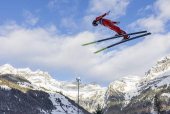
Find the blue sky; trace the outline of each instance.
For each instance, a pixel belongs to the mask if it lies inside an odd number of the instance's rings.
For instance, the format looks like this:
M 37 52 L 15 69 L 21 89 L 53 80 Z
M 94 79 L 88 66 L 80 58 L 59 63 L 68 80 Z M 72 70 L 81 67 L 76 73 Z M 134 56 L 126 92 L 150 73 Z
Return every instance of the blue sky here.
M 159 59 L 170 53 L 169 49 L 170 45 L 169 36 L 170 38 L 170 22 L 169 24 L 170 15 L 169 10 L 170 0 L 147 0 L 143 1 L 139 0 L 82 0 L 84 1 L 76 0 L 37 0 L 33 1 L 27 0 L 1 0 L 0 9 L 0 47 L 1 51 L 0 56 L 0 64 L 1 66 L 8 63 L 17 68 L 23 68 L 28 67 L 34 71 L 38 69 L 49 72 L 52 77 L 60 81 L 75 81 L 76 77 L 81 77 L 83 83 L 97 82 L 104 86 L 108 86 L 110 82 L 117 80 L 129 75 L 134 75 L 142 77 L 156 62 Z M 146 30 L 152 33 L 152 35 L 139 39 L 119 45 L 98 54 L 92 54 L 96 51 L 122 39 L 118 39 L 109 41 L 98 44 L 82 47 L 81 45 L 85 43 L 97 40 L 115 35 L 115 32 L 103 26 L 94 27 L 90 24 L 96 17 L 102 15 L 109 10 L 111 11 L 109 15 L 104 17 L 114 21 L 120 21 L 119 27 L 129 33 L 132 32 Z

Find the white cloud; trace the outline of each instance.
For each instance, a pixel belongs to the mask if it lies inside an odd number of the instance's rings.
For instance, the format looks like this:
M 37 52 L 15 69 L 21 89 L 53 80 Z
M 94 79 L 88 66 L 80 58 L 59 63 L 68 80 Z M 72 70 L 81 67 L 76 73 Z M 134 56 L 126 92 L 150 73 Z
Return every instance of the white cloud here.
M 62 7 L 60 6 L 62 3 L 66 4 L 70 2 L 69 0 L 61 0 L 63 1 L 57 0 L 53 0 L 49 2 L 47 6 L 48 8 L 53 9 L 57 9 Z
M 24 10 L 23 12 L 23 16 L 24 16 L 26 20 L 25 21 L 26 23 L 33 26 L 38 22 L 39 18 L 34 16 L 30 11 Z
M 70 17 L 69 18 L 67 17 L 68 18 L 63 18 L 61 21 L 61 22 L 60 26 L 63 27 L 67 28 L 69 32 L 71 32 L 79 29 L 78 24 L 79 24 L 81 23 L 76 23 L 74 19 Z
M 76 72 L 80 70 L 82 72 L 83 68 L 95 63 L 96 61 L 95 57 L 96 57 L 93 53 L 96 49 L 95 47 L 91 46 L 87 47 L 83 47 L 81 46 L 83 43 L 90 42 L 90 40 L 94 40 L 94 34 L 93 34 L 89 32 L 84 32 L 72 37 L 66 36 L 60 36 L 52 32 L 57 29 L 53 25 L 51 29 L 51 30 L 45 28 L 41 28 L 27 29 L 14 24 L 15 25 L 5 25 L 0 27 L 0 32 L 4 32 L 0 34 L 2 35 L 0 38 L 0 48 L 4 50 L 0 54 L 1 61 L 3 61 L 14 60 L 19 63 L 23 62 L 23 64 L 31 64 L 35 65 L 38 64 L 41 66 L 46 66 L 46 68 L 53 69 L 62 68 L 66 68 L 74 70 Z M 1 31 L 1 30 L 5 30 L 6 32 Z
M 108 83 L 116 79 L 119 79 L 127 75 L 137 75 L 141 76 L 152 66 L 156 63 L 156 60 L 169 53 L 170 43 L 167 39 L 170 37 L 170 33 L 165 35 L 161 35 L 157 34 L 152 36 L 148 36 L 145 40 L 131 47 L 126 47 L 125 49 L 117 51 L 111 51 L 107 53 L 102 52 L 98 54 L 94 54 L 92 53 L 104 46 L 98 45 L 91 45 L 83 47 L 82 44 L 95 40 L 97 36 L 102 35 L 100 34 L 88 32 L 83 32 L 71 37 L 70 36 L 58 35 L 53 33 L 57 28 L 53 25 L 50 31 L 45 28 L 41 28 L 27 29 L 17 25 L 13 24 L 14 25 L 5 25 L 0 27 L 0 35 L 1 33 L 0 42 L 0 49 L 3 49 L 0 54 L 0 61 L 14 61 L 17 63 L 28 64 L 32 66 L 36 66 L 39 68 L 43 67 L 48 71 L 53 71 L 59 69 L 66 69 L 71 70 L 75 73 L 81 76 L 85 76 L 87 80 L 88 79 L 95 79 L 95 81 L 102 81 Z M 6 32 L 2 34 L 1 30 L 5 30 Z
M 47 6 L 50 10 L 56 11 L 60 13 L 58 14 L 65 15 L 63 16 L 68 15 L 73 15 L 76 11 L 77 13 L 77 6 L 79 1 L 77 0 L 70 0 L 72 1 L 68 0 L 61 0 L 63 1 L 59 0 L 53 0 L 49 2 Z
M 170 40 L 169 42 L 170 33 L 167 34 L 163 35 L 161 35 L 157 34 L 152 36 L 147 36 L 145 40 L 133 46 L 129 47 L 126 48 L 120 51 L 117 51 L 113 56 L 106 60 L 104 60 L 104 62 L 95 66 L 94 67 L 93 71 L 91 71 L 95 77 L 96 72 L 97 74 L 96 76 L 104 79 L 106 75 L 107 79 L 107 81 L 115 79 L 119 79 L 122 77 L 129 75 L 133 75 L 144 76 L 145 72 L 150 69 L 153 65 L 155 65 L 157 60 L 170 53 L 169 49 L 170 47 Z
M 162 19 L 164 21 L 168 21 L 170 19 L 170 15 L 169 10 L 170 12 L 170 6 L 169 8 L 170 4 L 170 0 L 157 0 L 154 5 L 155 6 L 155 10 L 159 19 Z
M 145 9 L 143 10 L 147 10 L 152 9 L 152 6 L 151 5 L 147 5 Z
M 152 11 L 153 8 L 152 5 L 148 5 L 144 8 L 139 9 L 137 15 L 144 16 L 145 16 L 149 13 L 146 12 L 151 11 Z
M 45 30 L 51 35 L 60 34 L 61 32 L 56 26 L 52 24 L 49 24 L 45 26 Z
M 32 28 L 28 29 L 18 25 L 14 22 L 0 26 L 0 49 L 2 50 L 0 54 L 0 59 L 1 63 L 5 61 L 14 61 L 17 63 L 29 64 L 31 66 L 37 66 L 38 69 L 42 67 L 46 69 L 46 71 L 61 69 L 67 69 L 71 70 L 81 76 L 87 77 L 85 79 L 95 79 L 95 81 L 102 81 L 108 83 L 116 79 L 129 75 L 136 75 L 143 76 L 146 71 L 155 64 L 158 59 L 170 53 L 169 49 L 170 47 L 170 33 L 162 35 L 157 33 L 147 37 L 141 42 L 129 47 L 127 46 L 121 50 L 114 50 L 106 53 L 92 54 L 96 51 L 107 45 L 91 45 L 83 47 L 81 44 L 87 43 L 104 37 L 101 32 L 94 32 L 94 33 L 86 31 L 77 34 L 73 36 L 61 35 L 57 34 L 60 32 L 54 25 L 44 28 Z M 147 30 L 156 32 L 165 31 L 165 24 L 169 18 L 168 8 L 163 8 L 170 3 L 165 0 L 159 0 L 151 7 L 154 7 L 155 14 L 152 14 L 147 17 L 140 19 L 130 25 L 133 27 L 137 27 L 139 29 L 147 28 Z M 91 3 L 89 11 L 99 13 L 104 13 L 102 8 L 106 9 L 106 11 L 113 7 L 120 7 L 120 10 L 116 13 L 115 18 L 125 14 L 125 9 L 123 9 L 127 7 L 128 2 L 124 0 L 118 1 L 114 0 L 107 0 L 106 2 L 109 6 L 99 4 L 106 4 L 101 1 L 93 0 L 95 1 L 90 1 Z M 88 22 L 93 18 L 93 14 L 84 18 Z M 63 26 L 71 23 L 67 20 L 63 20 Z M 125 6 L 121 9 L 120 5 Z M 73 22 L 73 26 L 75 26 Z
M 144 9 L 147 9 L 153 7 L 153 14 L 150 14 L 149 16 L 139 19 L 135 22 L 134 22 L 131 24 L 129 26 L 135 29 L 141 30 L 142 29 L 148 30 L 149 31 L 153 33 L 161 32 L 165 32 L 166 27 L 166 23 L 169 21 L 170 17 L 170 12 L 169 14 L 170 9 L 169 4 L 170 6 L 170 1 L 168 0 L 158 0 L 152 5 L 154 6 L 149 6 Z
M 111 11 L 110 16 L 112 16 L 113 19 L 115 19 L 123 15 L 125 15 L 127 6 L 129 4 L 128 0 L 103 0 L 105 1 L 101 0 L 91 0 L 90 3 L 89 8 L 89 12 L 96 13 L 101 15 L 105 13 L 110 10 Z
M 152 5 L 148 5 L 144 8 L 141 8 L 139 11 L 139 12 L 148 10 L 152 9 Z
M 145 18 L 139 19 L 128 26 L 131 27 L 134 29 L 139 31 L 140 30 L 147 30 L 153 33 L 158 32 L 164 32 L 165 30 L 164 29 L 165 23 L 161 20 L 153 15 L 149 15 L 151 16 Z
M 75 18 L 75 15 L 79 13 L 78 11 L 77 13 L 78 9 L 78 5 L 79 1 L 77 0 L 71 0 L 73 1 L 67 0 L 53 0 L 49 2 L 47 6 L 50 9 L 56 12 L 56 15 L 60 20 L 59 24 L 60 22 L 60 27 L 64 28 L 67 33 L 67 34 L 71 34 L 79 29 L 80 27 L 77 26 L 81 24 L 81 23 L 76 21 L 79 20 Z
M 47 6 L 48 8 L 52 9 L 56 7 L 55 5 L 57 1 L 58 0 L 52 0 L 54 1 L 50 1 Z

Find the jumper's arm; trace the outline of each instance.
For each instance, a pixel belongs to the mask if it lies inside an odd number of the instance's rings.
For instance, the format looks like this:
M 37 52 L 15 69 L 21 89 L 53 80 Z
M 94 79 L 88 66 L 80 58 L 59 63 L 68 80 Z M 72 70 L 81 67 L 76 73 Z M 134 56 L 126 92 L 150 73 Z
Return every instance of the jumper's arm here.
M 95 20 L 98 21 L 107 15 L 106 14 L 106 13 L 98 17 L 97 16 Z

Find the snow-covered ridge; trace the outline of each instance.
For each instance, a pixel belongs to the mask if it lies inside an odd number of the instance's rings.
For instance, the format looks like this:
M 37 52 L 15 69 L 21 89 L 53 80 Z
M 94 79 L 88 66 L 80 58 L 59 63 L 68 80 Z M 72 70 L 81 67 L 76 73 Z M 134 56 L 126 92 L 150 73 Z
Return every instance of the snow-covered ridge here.
M 121 96 L 122 98 L 123 96 L 127 105 L 129 103 L 131 98 L 134 96 L 138 95 L 140 93 L 136 92 L 138 91 L 138 86 L 141 79 L 141 77 L 135 76 L 127 76 L 123 78 L 124 79 L 113 81 L 115 82 L 110 83 L 110 84 L 107 90 L 106 95 L 106 99 L 109 99 L 110 96 L 119 95 L 119 97 Z
M 148 82 L 154 79 L 155 78 L 160 77 L 167 74 L 170 74 L 169 71 L 170 73 L 170 55 L 168 55 L 164 57 L 157 61 L 157 64 L 150 69 L 145 75 L 143 79 L 140 81 L 143 82 L 145 81 Z
M 126 77 L 125 77 L 121 80 L 117 80 L 113 82 L 108 86 L 111 88 L 113 88 L 119 91 L 120 92 L 124 92 L 128 91 L 133 88 L 136 87 L 137 87 L 137 84 L 138 86 L 140 79 L 141 81 L 141 77 L 135 76 L 128 76 Z
M 164 104 L 167 104 L 165 110 L 169 114 L 169 102 L 170 96 L 169 92 L 170 82 L 170 55 L 168 55 L 157 61 L 157 62 L 145 75 L 144 77 L 131 76 L 127 76 L 120 80 L 117 80 L 111 83 L 110 84 L 106 92 L 105 97 L 105 104 L 107 107 L 105 110 L 106 113 L 118 111 L 120 111 L 121 113 L 120 109 L 117 110 L 117 107 L 121 105 L 121 106 L 122 114 L 126 113 L 128 108 L 130 109 L 128 111 L 137 111 L 134 113 L 149 113 L 149 111 L 144 108 L 143 108 L 141 112 L 141 107 L 145 104 L 146 107 L 151 109 L 150 111 L 151 113 L 154 109 L 154 105 L 155 106 L 153 98 L 156 97 L 153 95 L 158 95 L 159 97 L 162 101 L 160 102 L 164 102 L 162 106 L 164 106 Z M 148 106 L 148 100 L 152 105 Z M 127 113 L 130 114 L 131 112 Z
M 26 78 L 28 78 L 32 76 L 42 76 L 49 79 L 50 77 L 51 79 L 51 77 L 48 72 L 44 72 L 38 69 L 39 70 L 33 71 L 32 71 L 28 68 L 21 68 L 17 69 L 13 67 L 9 64 L 6 64 L 0 67 L 0 74 L 11 74 L 23 76 Z
M 117 80 L 113 82 L 111 82 L 108 88 L 101 87 L 98 83 L 94 82 L 88 84 L 82 85 L 84 84 L 80 84 L 80 105 L 84 107 L 87 111 L 93 112 L 97 105 L 99 104 L 102 106 L 109 106 L 112 104 L 121 103 L 122 109 L 130 104 L 132 104 L 135 102 L 132 102 L 135 97 L 140 96 L 140 100 L 142 100 L 142 98 L 146 97 L 145 92 L 146 91 L 150 91 L 155 90 L 160 87 L 162 87 L 166 85 L 168 87 L 170 84 L 170 55 L 168 55 L 158 61 L 157 61 L 156 65 L 151 68 L 146 74 L 144 77 L 132 76 L 127 76 L 119 80 Z M 17 83 L 21 86 L 24 87 L 33 86 L 34 91 L 35 90 L 43 90 L 42 88 L 45 88 L 44 91 L 51 92 L 49 93 L 54 93 L 58 92 L 68 97 L 76 102 L 77 100 L 77 82 L 61 82 L 54 79 L 46 72 L 40 71 L 41 70 L 32 71 L 28 68 L 20 69 L 16 69 L 11 66 L 12 65 L 6 64 L 0 67 L 0 74 L 13 74 L 21 76 L 25 78 L 31 82 L 32 83 Z M 165 93 L 160 96 L 166 97 L 169 97 L 169 93 Z M 54 102 L 54 100 L 55 94 L 50 94 L 51 97 Z M 57 111 L 56 109 L 55 112 Z
M 51 90 L 52 91 L 56 91 L 56 88 L 59 88 L 65 90 L 76 90 L 77 92 L 77 82 L 73 82 L 67 83 L 69 82 L 64 82 L 58 81 L 52 78 L 48 72 L 44 72 L 38 69 L 39 70 L 33 71 L 32 71 L 28 68 L 21 68 L 17 69 L 13 67 L 10 64 L 6 64 L 0 67 L 0 74 L 11 74 L 21 76 L 25 78 L 31 82 L 33 84 L 44 87 L 45 88 L 47 88 Z M 83 85 L 80 85 L 80 87 L 82 91 L 85 90 L 89 90 L 89 92 L 91 88 L 93 90 L 96 89 L 103 89 L 98 83 L 94 82 L 92 83 L 87 84 Z
M 5 85 L 1 85 L 0 88 L 7 89 L 5 90 L 10 90 L 11 88 Z
M 161 64 L 165 63 L 170 60 L 170 55 L 168 55 L 164 57 L 157 61 L 157 66 L 159 65 L 163 65 Z
M 40 70 L 32 71 L 28 68 L 21 68 L 17 69 L 13 67 L 10 64 L 6 64 L 0 67 L 0 73 L 1 75 L 6 74 L 10 74 L 22 77 L 28 80 L 31 83 L 18 83 L 21 87 L 28 88 L 33 87 L 30 89 L 36 90 L 40 90 L 48 92 L 54 92 L 52 93 L 58 92 L 68 97 L 76 102 L 77 102 L 77 82 L 64 82 L 58 81 L 54 79 L 50 76 L 48 72 L 44 72 Z M 97 106 L 98 104 L 102 104 L 104 100 L 104 96 L 106 89 L 105 87 L 101 87 L 98 83 L 94 82 L 87 84 L 83 85 L 82 83 L 80 86 L 80 98 L 81 104 L 79 104 L 89 111 L 94 111 L 96 105 Z M 97 95 L 98 97 L 96 98 L 98 98 L 96 102 L 95 102 L 96 104 L 92 106 L 90 106 L 90 102 L 94 102 L 94 100 L 93 100 Z

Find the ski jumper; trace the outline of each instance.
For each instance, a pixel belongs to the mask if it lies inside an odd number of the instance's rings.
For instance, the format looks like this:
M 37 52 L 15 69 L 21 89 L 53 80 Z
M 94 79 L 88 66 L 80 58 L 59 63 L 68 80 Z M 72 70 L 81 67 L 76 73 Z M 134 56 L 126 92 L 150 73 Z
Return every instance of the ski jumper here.
M 117 24 L 117 22 L 113 22 L 113 21 L 106 19 L 104 19 L 102 18 L 106 16 L 106 13 L 104 14 L 103 15 L 96 18 L 95 21 L 100 24 L 104 26 L 108 27 L 112 30 L 116 32 L 118 33 L 116 34 L 126 34 L 126 32 L 122 30 L 118 27 L 113 24 Z M 124 40 L 125 39 L 129 36 L 124 36 Z

